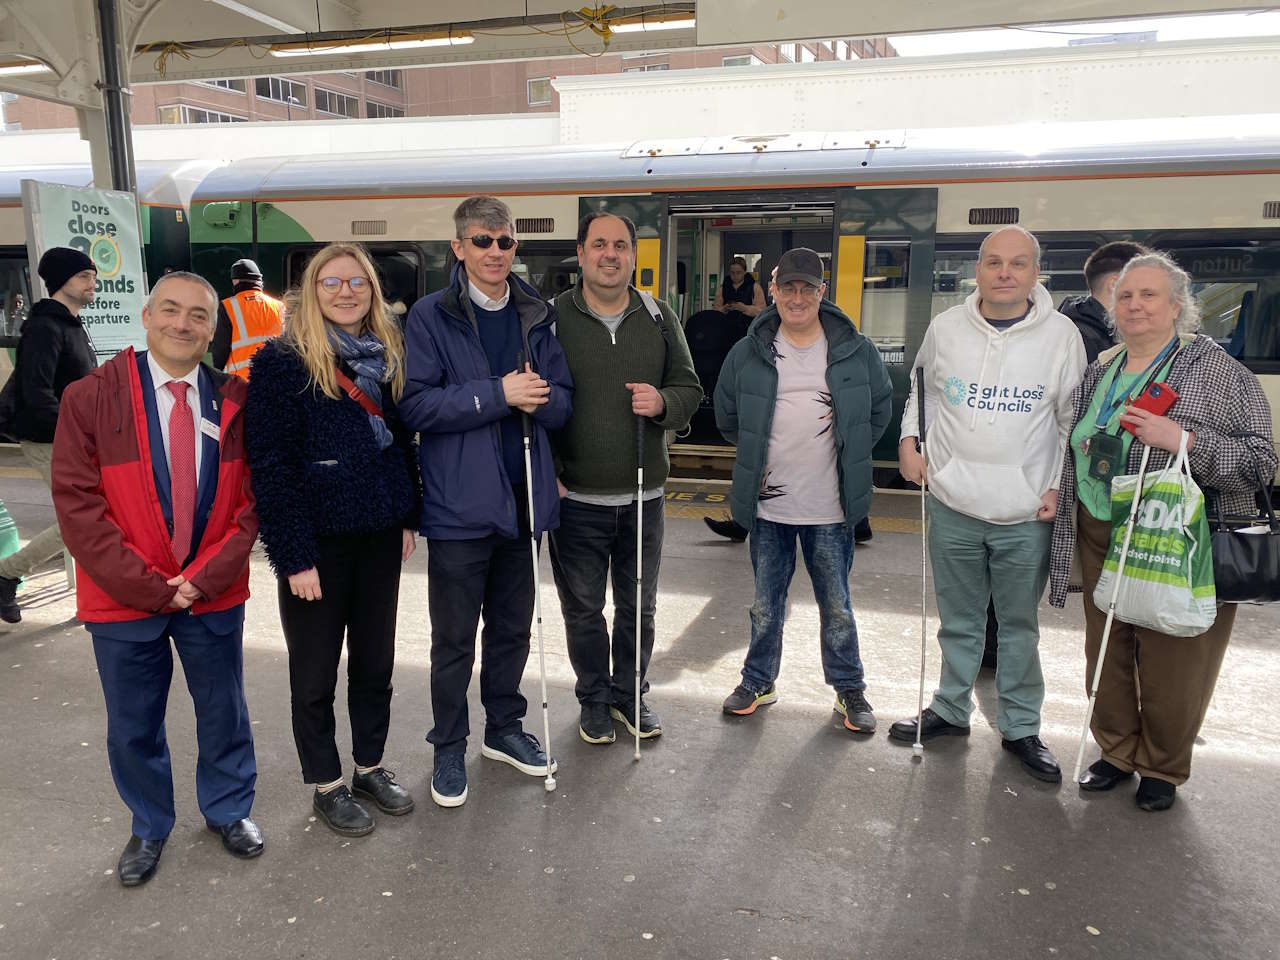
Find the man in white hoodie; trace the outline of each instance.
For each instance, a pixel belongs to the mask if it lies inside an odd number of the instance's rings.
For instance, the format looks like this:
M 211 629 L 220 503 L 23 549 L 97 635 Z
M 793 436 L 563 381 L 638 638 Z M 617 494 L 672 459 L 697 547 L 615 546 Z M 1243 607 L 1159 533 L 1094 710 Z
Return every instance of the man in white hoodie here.
M 918 451 L 916 382 L 903 414 L 899 459 L 904 478 L 929 485 L 929 551 L 941 624 L 938 637 L 943 656 L 940 683 L 921 723 L 921 741 L 945 735 L 969 735 L 973 687 L 983 655 L 987 606 L 993 600 L 999 624 L 997 672 L 998 721 L 1003 747 L 1013 753 L 1032 776 L 1054 783 L 1062 779 L 1058 764 L 1039 736 L 1044 686 L 1038 655 L 1038 605 L 1047 582 L 1050 544 L 1060 471 L 1072 419 L 1071 392 L 1080 382 L 1087 362 L 1080 334 L 1070 320 L 1053 309 L 1050 295 L 1038 281 L 1040 249 L 1034 235 L 1014 225 L 993 231 L 981 244 L 976 272 L 977 290 L 962 303 L 933 318 L 914 363 L 925 371 L 928 464 Z M 917 737 L 915 717 L 891 725 L 891 738 L 911 743 Z

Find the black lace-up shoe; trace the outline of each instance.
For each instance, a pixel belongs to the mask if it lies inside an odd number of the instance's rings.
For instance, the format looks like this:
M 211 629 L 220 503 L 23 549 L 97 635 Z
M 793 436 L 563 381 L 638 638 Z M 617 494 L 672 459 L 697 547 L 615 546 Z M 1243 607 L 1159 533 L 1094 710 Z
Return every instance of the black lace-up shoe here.
M 877 722 L 871 706 L 861 691 L 849 689 L 837 692 L 834 711 L 844 717 L 843 724 L 848 730 L 860 734 L 871 734 L 875 731 Z
M 969 736 L 970 727 L 949 723 L 930 708 L 923 709 L 920 737 L 920 742 L 923 743 L 940 736 Z M 913 717 L 893 723 L 889 729 L 889 738 L 900 742 L 915 743 L 917 720 Z
M 408 791 L 397 783 L 394 773 L 381 766 L 366 774 L 355 772 L 352 778 L 352 794 L 373 801 L 382 812 L 395 816 L 407 814 L 414 809 L 415 803 Z
M 579 730 L 580 738 L 589 744 L 607 744 L 615 741 L 615 732 L 609 706 L 602 702 L 588 702 L 581 705 Z
M 324 794 L 317 789 L 313 798 L 313 806 L 322 819 L 334 832 L 344 836 L 357 837 L 366 835 L 374 829 L 375 822 L 371 815 L 354 799 L 346 786 L 342 785 Z
M 662 727 L 659 718 L 642 698 L 640 704 L 640 714 L 639 719 L 641 740 L 659 737 L 662 733 Z M 635 718 L 635 711 L 631 702 L 621 702 L 613 705 L 609 710 L 612 718 L 621 722 L 631 737 L 636 737 Z
M 1029 774 L 1042 781 L 1056 783 L 1061 781 L 1061 770 L 1056 760 L 1040 737 L 1033 735 L 1013 740 L 1002 739 L 1002 747 L 1016 756 Z

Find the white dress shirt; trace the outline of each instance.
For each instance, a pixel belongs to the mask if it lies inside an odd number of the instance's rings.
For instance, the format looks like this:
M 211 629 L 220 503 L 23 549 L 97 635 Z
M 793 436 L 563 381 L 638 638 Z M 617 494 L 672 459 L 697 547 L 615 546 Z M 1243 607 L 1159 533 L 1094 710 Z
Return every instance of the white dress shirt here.
M 192 413 L 195 442 L 195 471 L 197 482 L 200 475 L 203 441 L 200 427 L 201 409 L 199 393 L 199 366 L 194 367 L 186 376 L 176 379 L 164 371 L 148 350 L 147 357 L 148 364 L 155 390 L 155 395 L 166 461 L 171 464 L 170 450 L 169 419 L 176 402 L 174 397 L 167 384 L 173 381 L 185 382 L 188 386 L 187 401 Z
M 498 299 L 491 298 L 478 289 L 468 278 L 467 284 L 469 297 L 474 304 L 487 311 L 498 311 L 504 309 L 510 298 L 510 288 L 508 284 L 502 297 Z

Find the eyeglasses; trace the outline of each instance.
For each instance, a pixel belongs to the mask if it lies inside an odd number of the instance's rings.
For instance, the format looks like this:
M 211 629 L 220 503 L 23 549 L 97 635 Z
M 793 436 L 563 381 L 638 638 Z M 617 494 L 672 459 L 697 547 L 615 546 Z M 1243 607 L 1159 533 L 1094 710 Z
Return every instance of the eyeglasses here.
M 793 282 L 787 282 L 778 287 L 778 295 L 786 297 L 801 297 L 807 299 L 813 299 L 819 292 L 819 288 L 807 283 Z
M 345 282 L 353 294 L 360 294 L 370 289 L 370 282 L 367 278 L 360 276 L 354 276 L 347 279 L 332 276 L 322 278 L 318 282 L 328 293 L 335 294 L 340 291 Z
M 488 249 L 496 242 L 499 249 L 503 251 L 509 250 L 515 247 L 517 243 L 516 239 L 508 235 L 502 235 L 496 238 L 485 234 L 479 234 L 468 237 L 459 238 L 464 241 L 468 240 L 477 247 L 481 249 Z

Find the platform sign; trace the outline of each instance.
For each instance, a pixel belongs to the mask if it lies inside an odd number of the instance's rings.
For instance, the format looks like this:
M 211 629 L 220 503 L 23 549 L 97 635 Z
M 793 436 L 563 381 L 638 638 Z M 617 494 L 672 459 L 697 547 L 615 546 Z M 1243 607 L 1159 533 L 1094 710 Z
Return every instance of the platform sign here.
M 146 341 L 140 317 L 147 294 L 136 197 L 132 193 L 74 187 L 24 179 L 21 184 L 27 231 L 28 252 L 33 276 L 41 254 L 50 247 L 63 246 L 81 250 L 93 260 L 97 268 L 97 298 L 80 312 L 99 364 L 129 345 L 141 349 Z

